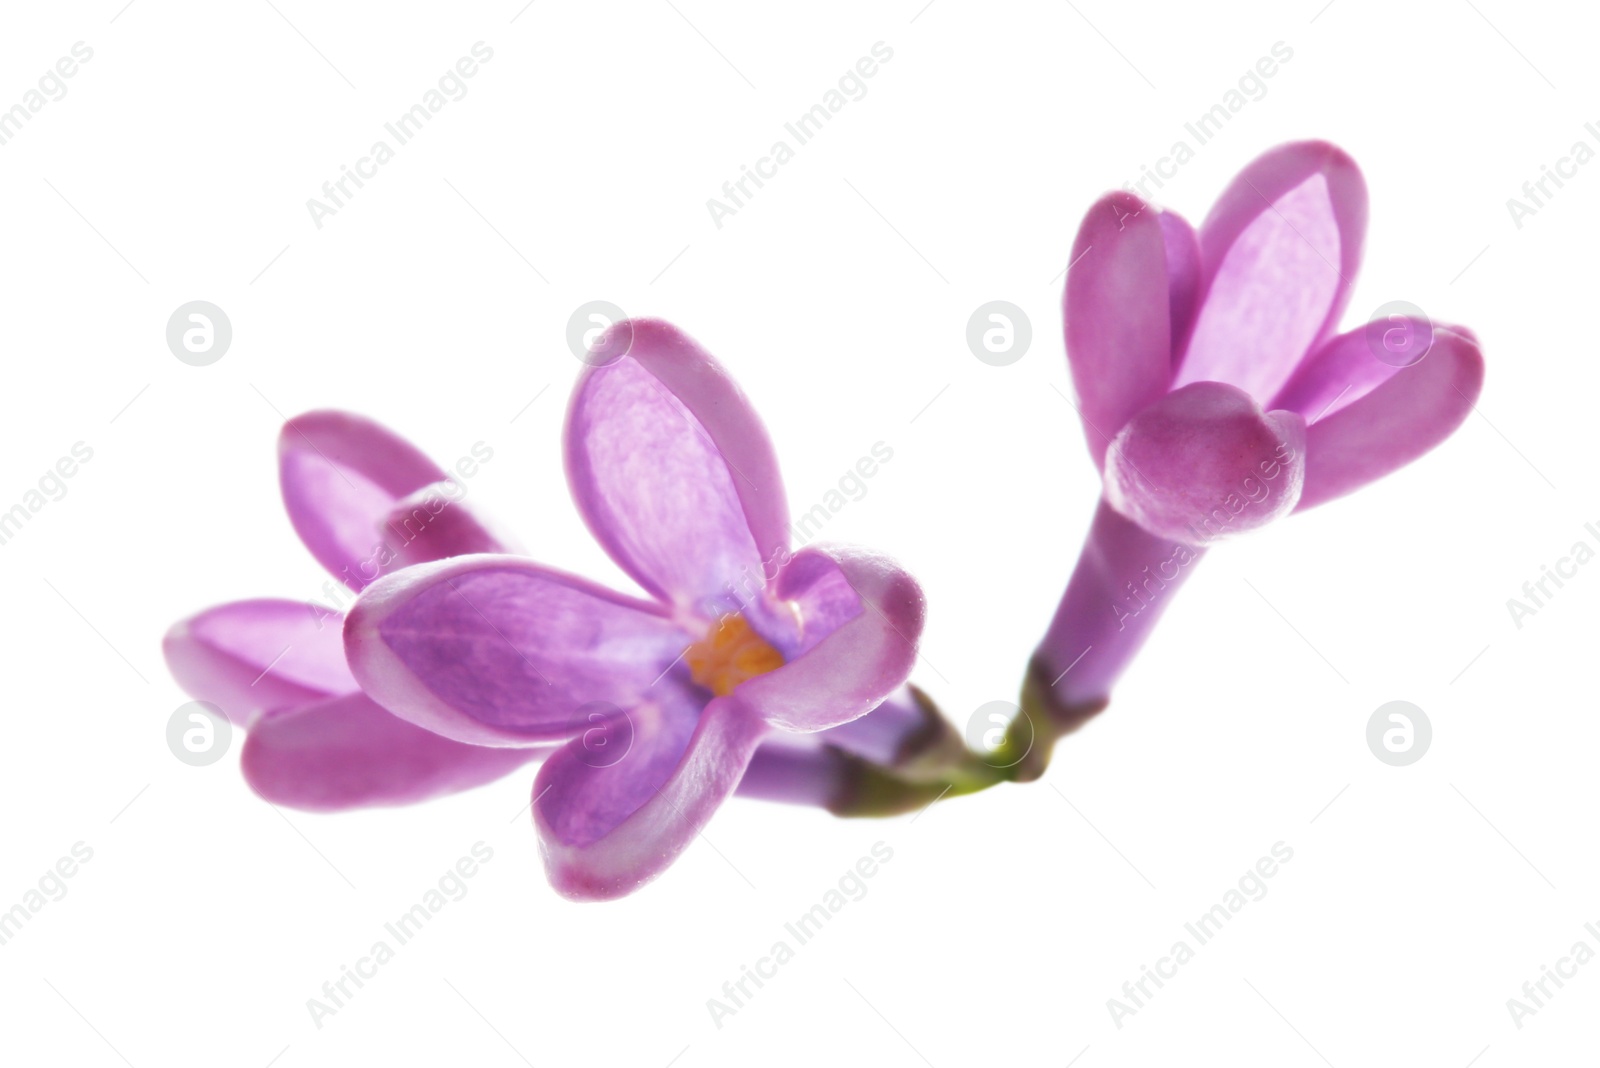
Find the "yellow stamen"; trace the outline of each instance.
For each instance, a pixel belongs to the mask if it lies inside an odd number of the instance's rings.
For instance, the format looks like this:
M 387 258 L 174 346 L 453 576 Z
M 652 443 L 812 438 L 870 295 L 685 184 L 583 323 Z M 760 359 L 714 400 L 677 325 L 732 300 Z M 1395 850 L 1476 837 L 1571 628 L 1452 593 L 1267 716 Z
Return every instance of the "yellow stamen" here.
M 691 645 L 684 655 L 693 682 L 710 690 L 716 696 L 725 696 L 742 682 L 780 667 L 784 662 L 782 655 L 755 632 L 741 614 L 731 613 L 721 618 L 718 623 L 702 640 Z

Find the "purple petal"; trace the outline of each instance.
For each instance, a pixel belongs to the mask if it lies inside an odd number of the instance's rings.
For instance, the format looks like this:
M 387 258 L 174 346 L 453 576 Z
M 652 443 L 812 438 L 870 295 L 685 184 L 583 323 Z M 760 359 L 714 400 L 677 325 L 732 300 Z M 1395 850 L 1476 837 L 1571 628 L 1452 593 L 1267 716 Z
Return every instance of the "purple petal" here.
M 625 736 L 631 744 L 620 761 L 586 735 L 572 740 L 542 766 L 534 784 L 533 814 L 547 873 L 557 892 L 576 900 L 605 900 L 629 894 L 661 873 L 692 843 L 736 785 L 768 726 L 731 697 L 713 699 L 701 712 L 694 694 L 667 682 L 648 700 L 598 730 L 608 734 L 607 746 Z
M 736 789 L 737 797 L 829 809 L 847 800 L 856 763 L 848 751 L 829 745 L 811 744 L 809 739 L 829 736 L 831 731 L 813 735 L 797 735 L 784 732 L 773 732 L 757 747 Z
M 362 807 L 409 804 L 476 787 L 499 778 L 546 753 L 539 749 L 481 747 L 454 742 L 397 718 L 361 693 L 352 693 L 308 706 L 265 714 L 253 724 L 242 748 L 241 768 L 252 789 L 269 802 L 309 811 L 332 811 Z
M 934 764 L 961 756 L 968 748 L 958 732 L 936 709 L 909 686 L 902 686 L 868 714 L 830 729 L 802 734 L 780 731 L 769 734 L 756 751 L 735 793 L 741 797 L 821 807 L 833 810 L 851 800 L 859 785 L 864 764 L 879 769 L 911 768 L 924 760 Z
M 402 719 L 457 741 L 488 746 L 523 746 L 567 737 L 583 725 L 591 702 L 631 707 L 681 654 L 691 639 L 655 604 L 617 594 L 577 577 L 546 568 L 522 557 L 477 555 L 409 567 L 374 582 L 355 603 L 345 624 L 345 648 L 353 674 L 367 693 Z
M 764 720 L 786 731 L 813 732 L 846 723 L 868 713 L 906 681 L 914 664 L 925 613 L 925 599 L 916 581 L 888 557 L 854 546 L 822 545 L 805 547 L 781 570 L 771 591 L 776 598 L 793 603 L 801 626 L 800 652 L 781 667 L 745 681 L 732 694 L 757 709 Z
M 1418 363 L 1395 370 L 1353 403 L 1348 403 L 1312 423 L 1307 430 L 1305 487 L 1298 506 L 1302 510 L 1344 495 L 1413 461 L 1443 441 L 1465 420 L 1481 391 L 1484 371 L 1482 355 L 1476 342 L 1451 328 L 1434 326 L 1433 346 Z M 1347 351 L 1348 334 L 1329 345 Z
M 461 502 L 461 482 L 446 481 L 424 487 L 395 504 L 384 523 L 384 532 L 393 550 L 393 558 L 383 566 L 384 573 L 420 563 L 479 553 L 507 553 L 522 555 L 518 549 L 511 547 L 509 539 L 494 532 Z
M 1367 218 L 1366 185 L 1353 161 L 1337 147 L 1323 142 L 1297 142 L 1270 150 L 1245 168 L 1223 194 L 1199 230 L 1206 285 L 1191 339 L 1178 370 L 1177 385 L 1208 380 L 1230 382 L 1265 404 L 1276 393 L 1304 356 L 1332 332 L 1345 306 L 1360 261 Z
M 1292 511 L 1301 494 L 1306 463 L 1305 422 L 1296 412 L 1264 412 L 1246 392 L 1226 383 L 1207 381 L 1180 387 L 1134 417 L 1117 436 L 1105 462 L 1105 499 L 1112 507 L 1159 538 L 1197 546 L 1262 526 Z
M 1171 336 L 1172 296 L 1166 259 L 1166 236 L 1157 211 L 1129 192 L 1112 192 L 1101 198 L 1087 213 L 1074 244 L 1063 299 L 1067 353 L 1091 454 L 1100 464 L 1111 439 L 1130 417 L 1164 393 L 1171 378 Z
M 1192 226 L 1181 216 L 1171 210 L 1163 210 L 1158 217 L 1162 230 L 1168 280 L 1171 345 L 1174 360 L 1184 347 L 1197 309 L 1202 281 L 1202 272 L 1198 239 Z
M 280 485 L 292 525 L 314 557 L 335 576 L 357 591 L 395 565 L 396 557 L 410 540 L 403 526 L 389 526 L 402 501 L 447 479 L 447 474 L 405 439 L 371 420 L 343 411 L 315 411 L 292 418 L 284 427 L 279 441 Z M 425 556 L 425 541 L 410 549 L 410 560 Z M 497 543 L 491 551 L 504 551 Z
M 585 371 L 575 389 L 566 424 L 566 464 L 573 495 L 592 532 L 617 563 L 650 593 L 706 618 L 717 618 L 739 598 L 729 586 L 759 588 L 771 569 L 763 565 L 788 545 L 788 512 L 776 459 L 763 427 L 744 395 L 723 369 L 691 339 L 663 321 L 635 320 L 615 323 L 597 342 L 592 359 L 600 362 Z
M 785 732 L 774 736 L 773 743 L 814 748 L 829 746 L 845 751 L 881 766 L 896 766 L 909 761 L 945 739 L 952 728 L 937 709 L 919 699 L 913 688 L 903 685 L 866 715 L 825 730 L 801 734 Z
M 256 711 L 295 707 L 356 690 L 356 683 L 345 663 L 339 614 L 314 604 L 272 599 L 259 599 L 222 604 L 173 625 L 163 640 L 163 654 L 176 681 L 191 697 L 217 705 L 232 723 L 245 726 Z
M 1273 407 L 1299 412 L 1310 424 L 1347 407 L 1367 394 L 1394 374 L 1400 367 L 1377 358 L 1368 342 L 1367 326 L 1330 339 L 1303 361 L 1272 402 Z M 1428 323 L 1407 319 L 1402 329 L 1413 333 L 1420 332 L 1431 337 L 1433 327 Z
M 664 683 L 651 697 L 625 711 L 617 708 L 595 713 L 586 729 L 557 750 L 539 776 L 534 790 L 542 798 L 537 808 L 545 829 L 557 843 L 581 848 L 599 841 L 651 799 L 677 767 L 693 735 L 705 701 L 702 693 L 674 682 Z
M 913 665 L 924 612 L 921 590 L 900 568 L 881 556 L 853 548 L 805 549 L 780 571 L 772 592 L 795 602 L 805 632 L 808 609 L 820 635 L 784 666 L 741 682 L 728 695 L 710 700 L 694 723 L 695 694 L 669 683 L 657 688 L 651 701 L 632 707 L 624 721 L 633 738 L 626 757 L 612 764 L 615 749 L 596 761 L 596 748 L 580 737 L 545 763 L 535 784 L 535 821 L 552 884 L 566 896 L 585 900 L 613 898 L 630 892 L 661 873 L 692 841 L 738 784 L 768 730 L 813 731 L 853 720 L 869 712 L 904 682 Z M 854 595 L 854 612 L 841 611 L 841 582 Z

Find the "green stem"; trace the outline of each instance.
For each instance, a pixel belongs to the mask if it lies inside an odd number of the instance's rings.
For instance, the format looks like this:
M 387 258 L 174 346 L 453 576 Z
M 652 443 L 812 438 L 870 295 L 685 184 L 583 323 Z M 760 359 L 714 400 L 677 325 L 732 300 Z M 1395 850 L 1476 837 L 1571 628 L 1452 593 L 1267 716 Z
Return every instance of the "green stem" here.
M 1107 706 L 1107 700 L 1076 706 L 1064 706 L 1053 699 L 1051 686 L 1037 660 L 1030 665 L 1022 690 L 1020 712 L 1011 722 L 1000 745 L 988 752 L 972 751 L 943 716 L 938 716 L 939 729 L 919 749 L 891 766 L 878 765 L 857 756 L 840 753 L 845 765 L 844 787 L 829 808 L 836 815 L 854 817 L 882 817 L 920 810 L 943 798 L 977 793 L 1004 782 L 1031 782 L 1041 777 L 1047 768 L 1056 742 Z M 927 710 L 938 715 L 931 701 L 918 691 L 917 696 Z

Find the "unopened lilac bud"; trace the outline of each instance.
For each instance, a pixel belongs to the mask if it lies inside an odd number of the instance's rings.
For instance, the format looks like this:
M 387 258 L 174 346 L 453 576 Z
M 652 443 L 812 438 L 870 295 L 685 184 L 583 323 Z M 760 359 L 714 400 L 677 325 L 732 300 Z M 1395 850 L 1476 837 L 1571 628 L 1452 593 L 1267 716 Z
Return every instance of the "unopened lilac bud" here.
M 1304 485 L 1305 421 L 1290 411 L 1265 412 L 1245 391 L 1225 383 L 1202 380 L 1174 390 L 1135 415 L 1114 438 L 1106 457 L 1105 494 L 1112 507 L 1153 535 L 1189 545 L 1203 545 L 1266 524 L 1294 509 Z

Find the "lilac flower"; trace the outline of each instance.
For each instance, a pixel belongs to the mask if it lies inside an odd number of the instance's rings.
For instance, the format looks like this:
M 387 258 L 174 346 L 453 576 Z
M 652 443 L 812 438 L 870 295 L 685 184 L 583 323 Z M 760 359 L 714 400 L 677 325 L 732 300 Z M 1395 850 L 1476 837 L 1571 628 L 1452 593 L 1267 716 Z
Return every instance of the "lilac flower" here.
M 719 365 L 691 340 L 665 323 L 643 320 L 616 324 L 600 338 L 574 393 L 566 427 L 566 467 L 576 502 L 597 540 L 650 597 L 631 597 L 514 555 L 478 554 L 408 567 L 379 578 L 361 593 L 344 626 L 348 662 L 363 690 L 404 721 L 464 745 L 516 752 L 561 741 L 535 778 L 532 811 L 549 875 L 558 892 L 580 900 L 622 896 L 660 873 L 681 853 L 735 788 L 763 742 L 778 732 L 814 733 L 862 718 L 900 688 L 911 670 L 924 612 L 921 590 L 907 574 L 881 555 L 849 547 L 810 547 L 791 553 L 787 507 L 772 446 L 747 400 Z
M 1209 544 L 1348 493 L 1420 457 L 1450 435 L 1468 414 L 1481 388 L 1484 364 L 1470 331 L 1402 317 L 1382 326 L 1378 345 L 1365 327 L 1335 335 L 1360 261 L 1367 217 L 1365 184 L 1353 161 L 1330 143 L 1304 142 L 1279 146 L 1252 162 L 1228 186 L 1197 233 L 1179 215 L 1150 206 L 1129 192 L 1109 193 L 1089 210 L 1075 243 L 1064 298 L 1067 350 L 1089 447 L 1103 473 L 1104 493 L 1080 561 L 1031 667 L 1024 700 L 1065 732 L 1105 705 L 1112 685 Z
M 292 524 L 312 553 L 335 577 L 323 585 L 327 603 L 258 599 L 219 605 L 178 623 L 166 635 L 163 650 L 175 679 L 192 697 L 212 703 L 248 734 L 240 757 L 243 773 L 256 794 L 273 803 L 314 812 L 412 803 L 485 784 L 552 752 L 554 747 L 503 748 L 464 745 L 400 720 L 361 692 L 344 659 L 342 605 L 377 577 L 407 565 L 474 552 L 520 552 L 510 539 L 490 531 L 463 500 L 464 486 L 392 431 L 350 412 L 320 411 L 298 416 L 284 426 L 279 442 L 280 482 Z M 953 746 L 949 730 L 934 710 L 903 686 L 867 716 L 813 735 L 781 734 L 761 746 L 738 787 L 741 796 L 841 809 L 858 804 L 863 766 L 901 766 Z
M 220 605 L 174 625 L 162 643 L 171 674 L 192 697 L 215 704 L 231 722 L 248 730 L 240 761 L 249 786 L 269 802 L 316 811 L 416 802 L 494 780 L 543 754 L 537 750 L 490 749 L 455 742 L 395 717 L 362 693 L 345 663 L 341 612 L 320 603 L 258 598 Z M 408 442 L 375 423 L 345 412 L 312 412 L 287 422 L 279 439 L 280 482 L 291 522 L 313 556 L 350 590 L 359 591 L 378 576 L 408 564 L 471 552 L 513 552 L 515 547 L 487 529 L 459 499 L 462 486 Z M 330 582 L 325 588 L 336 602 L 341 592 Z

